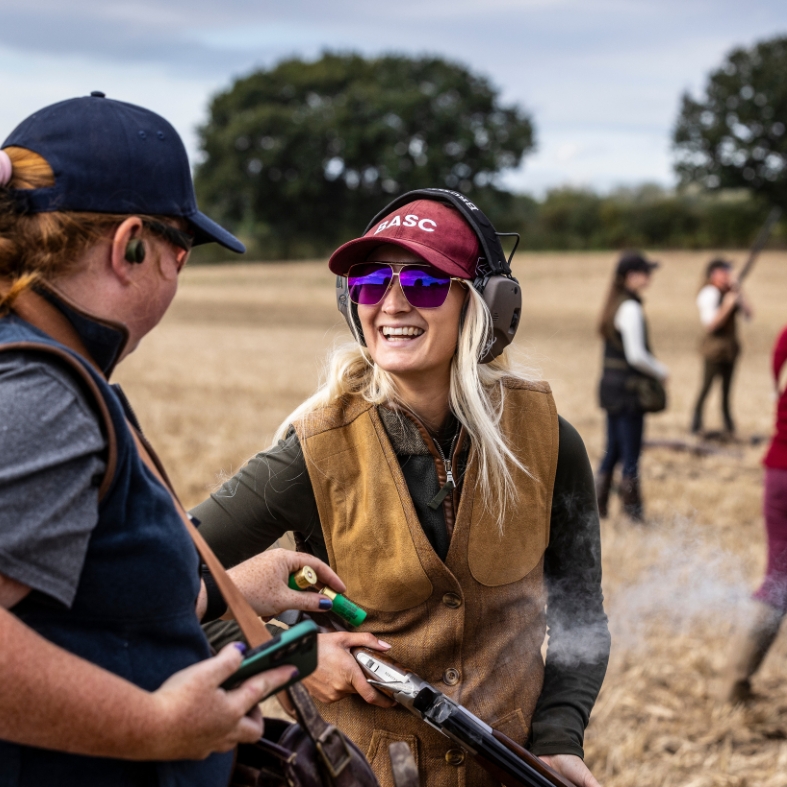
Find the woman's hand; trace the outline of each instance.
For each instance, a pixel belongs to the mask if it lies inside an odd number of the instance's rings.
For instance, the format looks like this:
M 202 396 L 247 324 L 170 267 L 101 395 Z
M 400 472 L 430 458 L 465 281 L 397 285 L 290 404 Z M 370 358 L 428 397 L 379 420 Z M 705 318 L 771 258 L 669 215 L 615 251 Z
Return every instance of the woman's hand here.
M 723 295 L 720 305 L 720 310 L 726 315 L 736 306 L 740 304 L 740 291 L 737 286 L 733 286 Z
M 152 760 L 203 759 L 212 753 L 229 751 L 239 743 L 251 743 L 259 739 L 264 728 L 258 704 L 265 696 L 288 681 L 297 670 L 289 665 L 261 673 L 247 680 L 237 688 L 225 692 L 219 685 L 237 670 L 243 658 L 235 643 L 226 647 L 215 657 L 192 666 L 173 675 L 155 692 L 149 695 L 154 709 L 154 729 L 140 730 L 144 754 L 139 758 Z
M 544 755 L 539 758 L 559 774 L 578 787 L 600 787 L 599 782 L 595 778 L 587 767 L 582 759 L 576 755 L 564 754 L 557 755 Z
M 296 609 L 314 612 L 330 609 L 329 599 L 321 594 L 310 592 L 292 591 L 287 584 L 290 575 L 305 566 L 313 567 L 321 583 L 338 592 L 344 592 L 346 587 L 339 577 L 324 562 L 309 554 L 282 549 L 273 549 L 261 553 L 231 569 L 227 572 L 260 617 L 270 618 L 287 609 Z M 323 609 L 319 606 L 323 599 Z M 231 612 L 224 617 L 231 617 Z
M 393 707 L 396 703 L 369 684 L 361 668 L 349 651 L 353 647 L 364 647 L 379 651 L 388 651 L 391 646 L 380 640 L 370 633 L 350 632 L 339 632 L 318 635 L 319 662 L 317 670 L 303 682 L 313 697 L 322 702 L 331 703 L 351 694 L 359 694 L 367 703 L 385 708 Z
M 252 742 L 260 736 L 263 724 L 256 704 L 291 678 L 294 667 L 286 666 L 257 675 L 230 692 L 218 687 L 242 664 L 241 652 L 231 644 L 218 655 L 173 674 L 156 692 L 148 692 L 125 679 L 56 646 L 26 626 L 12 614 L 0 609 L 0 726 L 0 738 L 16 743 L 87 756 L 135 760 L 201 759 L 216 751 L 226 751 L 239 742 Z

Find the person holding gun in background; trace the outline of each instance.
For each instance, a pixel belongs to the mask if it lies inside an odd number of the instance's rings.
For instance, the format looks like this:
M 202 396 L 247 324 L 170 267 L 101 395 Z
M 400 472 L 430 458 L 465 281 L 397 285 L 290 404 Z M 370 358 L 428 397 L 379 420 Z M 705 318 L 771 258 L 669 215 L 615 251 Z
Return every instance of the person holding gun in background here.
M 200 626 L 209 597 L 183 512 L 150 455 L 122 391 L 106 382 L 112 371 L 159 322 L 173 298 L 192 245 L 214 241 L 240 253 L 243 244 L 197 210 L 187 155 L 177 132 L 166 120 L 148 110 L 94 93 L 38 110 L 11 133 L 0 151 L 0 780 L 7 787 L 112 787 L 225 787 L 231 774 L 235 744 L 256 741 L 263 730 L 258 701 L 293 677 L 292 666 L 265 671 L 227 692 L 220 685 L 240 667 L 243 647 L 229 645 L 213 658 Z M 233 569 L 232 578 L 259 615 L 268 616 L 292 607 L 314 610 L 331 606 L 329 599 L 288 589 L 288 575 L 308 563 L 324 583 L 343 590 L 339 577 L 315 557 L 279 550 L 255 557 Z
M 695 407 L 690 432 L 700 435 L 703 431 L 703 409 L 714 380 L 719 377 L 721 385 L 721 404 L 725 436 L 732 437 L 735 433 L 735 426 L 730 407 L 730 394 L 735 365 L 740 352 L 740 345 L 737 333 L 737 317 L 741 312 L 747 320 L 753 316 L 751 306 L 738 285 L 731 263 L 718 257 L 709 263 L 706 270 L 705 283 L 700 290 L 696 300 L 701 322 L 705 332 L 699 348 L 703 359 L 703 381 Z
M 364 235 L 339 247 L 328 263 L 337 280 L 338 302 L 355 340 L 333 351 L 327 383 L 283 422 L 273 447 L 259 454 L 193 512 L 202 523 L 200 531 L 226 566 L 251 558 L 290 530 L 300 545 L 327 560 L 346 583 L 348 596 L 369 613 L 359 631 L 337 631 L 320 635 L 321 667 L 305 682 L 328 719 L 346 731 L 368 757 L 383 787 L 392 786 L 386 747 L 395 740 L 410 746 L 426 787 L 491 787 L 500 784 L 459 748 L 370 685 L 350 649 L 360 647 L 386 652 L 550 765 L 573 784 L 590 787 L 599 785 L 582 761 L 584 731 L 606 670 L 610 639 L 602 603 L 599 523 L 590 464 L 580 435 L 557 413 L 548 383 L 537 381 L 511 362 L 503 351 L 516 329 L 522 296 L 492 226 L 475 205 L 456 192 L 428 189 L 403 195 L 374 218 Z M 549 643 L 545 664 L 540 649 L 548 626 Z M 489 306 L 499 292 L 504 301 Z

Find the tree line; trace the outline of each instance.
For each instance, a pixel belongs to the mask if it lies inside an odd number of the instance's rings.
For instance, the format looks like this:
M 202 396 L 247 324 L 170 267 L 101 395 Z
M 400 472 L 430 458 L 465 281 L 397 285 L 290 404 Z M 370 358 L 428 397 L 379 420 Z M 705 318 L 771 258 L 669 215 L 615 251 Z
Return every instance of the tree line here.
M 707 247 L 746 247 L 772 204 L 787 205 L 787 36 L 730 52 L 720 67 L 710 74 L 703 97 L 684 95 L 673 138 L 679 189 L 673 193 L 649 185 L 602 195 L 579 189 L 555 189 L 540 200 L 510 193 L 501 186 L 501 174 L 517 167 L 536 146 L 534 119 L 520 107 L 503 103 L 494 84 L 465 66 L 436 57 L 380 56 L 328 53 L 312 63 L 292 58 L 239 79 L 212 99 L 207 122 L 199 130 L 203 159 L 194 174 L 200 205 L 245 240 L 254 259 L 276 259 L 320 256 L 363 230 L 368 219 L 396 195 L 418 187 L 435 186 L 457 189 L 477 201 L 501 230 L 521 232 L 522 248 L 541 249 Z M 784 227 L 779 227 L 774 240 L 786 241 Z
M 768 214 L 768 205 L 742 191 L 728 192 L 718 196 L 699 192 L 670 192 L 652 184 L 634 189 L 621 189 L 604 196 L 588 190 L 566 188 L 552 190 L 540 201 L 527 196 L 513 195 L 495 210 L 496 225 L 501 229 L 517 231 L 522 237 L 520 248 L 530 250 L 587 250 L 636 248 L 663 249 L 742 248 L 750 245 Z M 787 246 L 787 236 L 783 222 L 772 235 L 771 245 Z

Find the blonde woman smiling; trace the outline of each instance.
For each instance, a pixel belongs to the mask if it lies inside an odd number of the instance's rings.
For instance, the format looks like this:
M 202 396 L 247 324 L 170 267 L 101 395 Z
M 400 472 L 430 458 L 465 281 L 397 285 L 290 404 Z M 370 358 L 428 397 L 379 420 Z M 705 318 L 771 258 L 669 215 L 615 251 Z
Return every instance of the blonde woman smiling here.
M 534 381 L 502 355 L 487 363 L 492 317 L 480 292 L 484 261 L 477 231 L 440 190 L 425 190 L 400 201 L 362 237 L 342 245 L 329 260 L 330 271 L 346 279 L 353 342 L 333 352 L 327 382 L 283 423 L 275 446 L 253 458 L 238 474 L 195 510 L 206 538 L 228 566 L 260 552 L 289 530 L 303 547 L 326 560 L 348 585 L 348 595 L 370 613 L 361 631 L 325 633 L 321 641 L 321 668 L 305 683 L 329 717 L 365 750 L 383 786 L 392 784 L 386 746 L 395 739 L 408 742 L 418 763 L 423 784 L 490 786 L 496 782 L 442 737 L 368 685 L 348 649 L 359 645 L 387 651 L 476 714 L 540 756 L 577 785 L 598 784 L 581 760 L 584 729 L 605 673 L 609 640 L 600 587 L 600 544 L 592 474 L 580 435 L 558 415 L 547 383 Z M 547 627 L 551 635 L 545 663 L 540 652 Z

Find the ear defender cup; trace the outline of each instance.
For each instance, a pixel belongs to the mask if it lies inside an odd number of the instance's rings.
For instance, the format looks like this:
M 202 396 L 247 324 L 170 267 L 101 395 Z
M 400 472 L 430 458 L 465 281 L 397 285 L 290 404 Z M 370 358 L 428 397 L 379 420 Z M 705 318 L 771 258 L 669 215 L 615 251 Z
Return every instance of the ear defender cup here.
M 146 248 L 143 240 L 138 238 L 132 238 L 127 244 L 125 252 L 125 260 L 130 263 L 136 264 L 140 264 L 144 261 L 146 254 Z
M 522 301 L 521 288 L 516 279 L 503 276 L 492 276 L 487 281 L 481 294 L 489 310 L 492 323 L 491 335 L 486 350 L 478 362 L 483 364 L 488 363 L 500 355 L 513 340 L 518 328 L 521 316 L 521 305 Z M 477 288 L 475 282 L 473 286 Z
M 347 278 L 343 276 L 336 276 L 336 293 L 337 307 L 355 336 L 357 330 L 357 339 L 362 346 L 366 346 L 366 344 L 356 305 L 350 302 Z
M 409 192 L 397 198 L 376 215 L 364 230 L 364 235 L 377 223 L 390 213 L 405 205 L 418 199 L 428 199 L 445 203 L 457 210 L 478 237 L 482 256 L 479 260 L 476 278 L 471 284 L 482 297 L 490 313 L 492 324 L 487 346 L 479 361 L 484 365 L 500 355 L 513 340 L 518 328 L 521 316 L 522 298 L 521 287 L 511 271 L 510 263 L 519 241 L 518 233 L 498 233 L 483 212 L 462 194 L 445 189 L 427 188 Z M 337 306 L 354 335 L 356 329 L 361 342 L 365 346 L 356 306 L 350 301 L 346 276 L 337 276 L 336 287 Z M 507 260 L 500 241 L 500 234 L 516 236 L 517 241 Z

